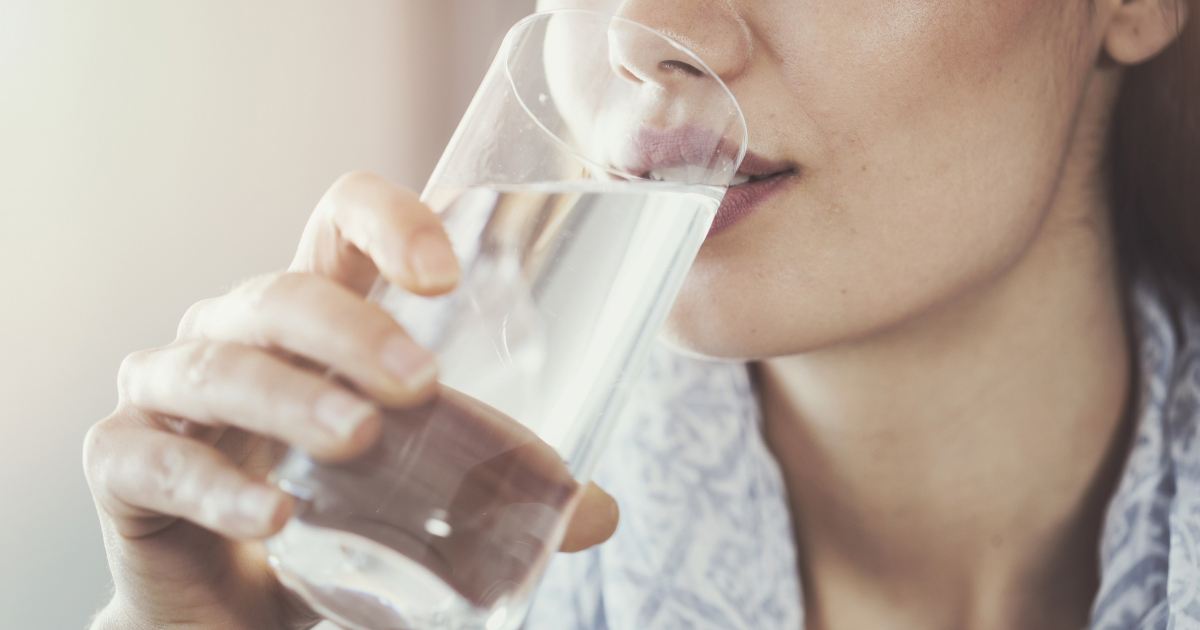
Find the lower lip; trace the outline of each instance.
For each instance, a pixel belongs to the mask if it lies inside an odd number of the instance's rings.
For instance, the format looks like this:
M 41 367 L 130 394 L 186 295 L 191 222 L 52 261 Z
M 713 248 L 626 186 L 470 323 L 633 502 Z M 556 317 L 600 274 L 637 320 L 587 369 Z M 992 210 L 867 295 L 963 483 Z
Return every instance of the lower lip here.
M 708 238 L 728 229 L 754 212 L 762 202 L 789 182 L 793 177 L 794 173 L 786 173 L 753 182 L 749 182 L 728 188 L 708 233 Z

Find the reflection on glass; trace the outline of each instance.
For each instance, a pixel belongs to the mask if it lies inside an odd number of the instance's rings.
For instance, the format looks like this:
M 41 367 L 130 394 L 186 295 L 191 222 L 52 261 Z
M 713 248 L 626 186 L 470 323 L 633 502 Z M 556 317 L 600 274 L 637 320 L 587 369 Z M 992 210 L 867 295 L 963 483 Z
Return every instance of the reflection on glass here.
M 464 272 L 456 290 L 437 299 L 412 296 L 381 282 L 370 295 L 439 359 L 439 398 L 415 410 L 388 410 L 382 440 L 369 454 L 345 464 L 320 464 L 292 451 L 274 473 L 274 480 L 298 499 L 299 513 L 267 546 L 280 580 L 323 614 L 353 630 L 512 629 L 520 626 L 542 568 L 558 547 L 585 482 L 745 151 L 745 123 L 729 91 L 698 58 L 654 30 L 609 15 L 581 10 L 534 15 L 515 26 L 421 197 L 440 216 Z

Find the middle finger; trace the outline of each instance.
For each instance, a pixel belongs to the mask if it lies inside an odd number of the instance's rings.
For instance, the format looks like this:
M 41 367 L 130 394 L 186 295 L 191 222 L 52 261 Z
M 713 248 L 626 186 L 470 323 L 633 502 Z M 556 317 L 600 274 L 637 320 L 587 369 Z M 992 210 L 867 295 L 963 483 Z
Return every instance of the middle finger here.
M 284 273 L 255 278 L 225 296 L 197 303 L 186 315 L 180 329 L 181 339 L 206 338 L 281 349 L 331 369 L 377 400 L 391 406 L 405 406 L 419 403 L 433 394 L 437 368 L 433 356 L 414 342 L 385 311 L 328 278 L 309 273 Z
M 141 409 L 163 415 L 180 417 L 208 425 L 230 425 L 286 442 L 322 459 L 344 458 L 359 453 L 373 443 L 381 420 L 375 406 L 329 379 L 299 368 L 260 349 L 228 342 L 190 341 L 132 355 L 123 367 L 122 392 L 124 401 Z

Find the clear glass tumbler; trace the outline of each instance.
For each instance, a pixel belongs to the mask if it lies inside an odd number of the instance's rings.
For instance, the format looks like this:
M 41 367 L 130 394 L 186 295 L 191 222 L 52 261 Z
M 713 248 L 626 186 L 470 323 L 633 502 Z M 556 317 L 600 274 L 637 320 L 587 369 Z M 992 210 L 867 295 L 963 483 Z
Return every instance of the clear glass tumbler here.
M 557 549 L 583 486 L 745 152 L 746 128 L 740 109 L 726 86 L 698 57 L 656 30 L 609 14 L 578 9 L 536 13 L 513 27 L 425 190 L 422 199 L 440 214 L 464 271 L 462 283 L 449 295 L 422 299 L 380 282 L 371 295 L 439 358 L 440 395 L 420 408 L 387 410 L 382 437 L 372 451 L 346 464 L 321 464 L 294 450 L 275 468 L 274 481 L 297 499 L 297 512 L 281 533 L 267 542 L 271 561 L 282 582 L 332 620 L 355 630 L 504 629 L 519 627 L 545 563 Z

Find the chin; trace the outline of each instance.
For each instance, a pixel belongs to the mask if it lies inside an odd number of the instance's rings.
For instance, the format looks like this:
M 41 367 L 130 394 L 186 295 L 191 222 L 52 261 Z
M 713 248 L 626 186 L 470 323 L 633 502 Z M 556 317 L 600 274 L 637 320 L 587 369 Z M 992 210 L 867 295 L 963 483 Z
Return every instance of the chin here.
M 751 320 L 728 312 L 715 312 L 712 303 L 705 308 L 698 309 L 677 302 L 659 335 L 659 341 L 676 352 L 692 357 L 716 360 L 747 361 L 761 359 L 780 354 L 776 340 L 768 338 L 782 331 L 762 330 Z
M 659 342 L 684 355 L 717 360 L 752 361 L 809 353 L 866 337 L 907 320 L 920 303 L 883 300 L 852 308 L 837 304 L 840 292 L 834 295 L 819 291 L 798 291 L 782 292 L 758 285 L 749 277 L 739 277 L 738 282 L 716 285 L 690 278 L 677 299 L 658 337 Z M 740 290 L 716 290 L 733 285 Z M 812 305 L 831 305 L 835 307 L 816 308 Z

